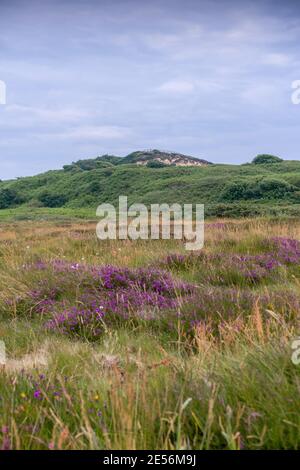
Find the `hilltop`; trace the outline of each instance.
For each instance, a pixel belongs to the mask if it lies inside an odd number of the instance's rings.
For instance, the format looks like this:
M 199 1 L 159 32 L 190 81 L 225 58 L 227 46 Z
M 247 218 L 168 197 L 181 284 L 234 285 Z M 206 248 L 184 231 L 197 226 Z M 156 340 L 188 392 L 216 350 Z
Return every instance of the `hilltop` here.
M 156 149 L 141 151 L 137 151 L 130 154 L 123 158 L 119 163 L 122 164 L 127 164 L 132 163 L 140 165 L 154 166 L 163 166 L 167 165 L 176 166 L 204 166 L 212 164 L 212 163 L 202 159 L 197 158 L 174 152 L 161 151 Z
M 129 164 L 142 165 L 155 168 L 167 166 L 204 166 L 212 164 L 212 163 L 202 159 L 197 158 L 174 152 L 162 151 L 155 149 L 148 150 L 136 151 L 124 157 L 106 154 L 93 159 L 89 159 L 79 160 L 63 167 L 64 171 L 79 170 L 89 170 L 99 168 L 106 168 L 113 165 L 125 165 Z
M 217 216 L 300 215 L 300 161 L 284 161 L 278 158 L 266 155 L 262 155 L 251 163 L 239 165 L 215 164 L 176 153 L 170 153 L 153 150 L 135 152 L 125 157 L 105 155 L 92 159 L 82 159 L 65 166 L 60 170 L 53 170 L 35 176 L 0 182 L 0 216 L 4 217 L 7 211 L 17 214 L 59 211 L 63 213 L 71 210 L 76 214 L 85 210 L 94 217 L 96 208 L 100 203 L 107 202 L 117 204 L 119 195 L 127 195 L 129 203 L 140 202 L 149 205 L 153 203 L 205 203 L 206 215 Z

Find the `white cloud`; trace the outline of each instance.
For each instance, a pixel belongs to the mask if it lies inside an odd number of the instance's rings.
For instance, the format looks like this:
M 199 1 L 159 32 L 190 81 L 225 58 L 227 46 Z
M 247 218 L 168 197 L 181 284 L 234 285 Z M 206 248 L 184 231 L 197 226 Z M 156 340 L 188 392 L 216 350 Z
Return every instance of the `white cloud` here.
M 5 108 L 6 112 L 12 115 L 16 118 L 21 118 L 27 116 L 29 120 L 33 120 L 43 122 L 55 123 L 66 122 L 73 122 L 89 116 L 88 112 L 84 110 L 69 107 L 53 109 L 46 108 L 42 108 L 12 104 L 14 105 L 9 105 Z
M 242 100 L 250 105 L 266 107 L 266 106 L 271 107 L 278 102 L 281 97 L 282 93 L 282 89 L 281 89 L 274 85 L 270 82 L 271 83 L 264 83 L 256 85 L 250 85 L 242 91 L 241 96 Z
M 121 139 L 129 136 L 131 132 L 129 128 L 116 126 L 81 126 L 62 133 L 56 134 L 55 133 L 55 137 L 70 139 L 81 140 L 90 139 L 88 140 L 111 139 Z
M 281 66 L 285 66 L 289 65 L 292 61 L 291 57 L 289 55 L 280 53 L 270 53 L 263 57 L 263 63 L 267 64 L 268 65 Z
M 195 89 L 195 85 L 191 81 L 181 80 L 172 80 L 166 82 L 159 86 L 158 90 L 162 92 L 164 92 L 174 94 L 181 94 L 192 93 Z
M 145 45 L 151 49 L 158 50 L 168 50 L 178 46 L 178 44 L 182 42 L 185 38 L 185 33 L 174 34 L 168 33 L 156 33 L 158 32 L 150 34 L 139 34 L 139 38 Z

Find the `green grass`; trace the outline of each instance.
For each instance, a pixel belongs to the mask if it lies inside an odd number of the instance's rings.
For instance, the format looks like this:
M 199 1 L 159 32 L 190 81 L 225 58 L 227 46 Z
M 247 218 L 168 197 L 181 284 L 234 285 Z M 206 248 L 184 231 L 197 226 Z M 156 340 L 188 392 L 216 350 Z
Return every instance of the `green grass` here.
M 96 220 L 96 211 L 92 208 L 69 208 L 65 207 L 57 208 L 29 208 L 26 206 L 20 206 L 20 207 L 9 209 L 4 209 L 0 210 L 0 222 L 15 221 L 24 221 L 28 220 L 30 221 L 34 220 L 39 221 L 51 221 L 55 222 L 68 221 L 72 221 L 76 219 Z

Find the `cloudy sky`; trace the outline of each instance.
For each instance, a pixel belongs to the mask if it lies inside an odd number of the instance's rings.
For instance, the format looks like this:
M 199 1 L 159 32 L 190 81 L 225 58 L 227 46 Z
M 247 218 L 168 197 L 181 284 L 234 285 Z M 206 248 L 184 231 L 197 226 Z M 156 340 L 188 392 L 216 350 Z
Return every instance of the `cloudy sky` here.
M 136 149 L 155 148 L 177 151 L 216 162 L 239 163 L 248 161 L 258 153 L 273 153 L 288 159 L 300 159 L 300 107 L 291 103 L 292 81 L 300 79 L 300 2 L 238 1 L 166 0 L 143 2 L 139 0 L 43 0 L 0 0 L 0 79 L 7 84 L 7 105 L 0 105 L 0 179 L 33 174 L 58 167 L 77 159 L 111 153 L 123 156 Z

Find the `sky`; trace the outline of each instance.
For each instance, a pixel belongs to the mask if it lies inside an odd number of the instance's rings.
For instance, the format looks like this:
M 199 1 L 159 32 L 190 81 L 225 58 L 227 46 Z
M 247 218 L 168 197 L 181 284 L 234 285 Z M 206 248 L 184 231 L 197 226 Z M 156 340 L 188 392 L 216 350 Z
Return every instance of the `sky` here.
M 245 163 L 259 153 L 271 153 L 286 159 L 300 159 L 300 106 L 292 103 L 292 82 L 300 79 L 300 1 L 251 1 L 154 0 L 147 2 L 132 0 L 42 0 L 0 0 L 0 80 L 6 84 L 6 105 L 0 104 L 0 180 L 35 174 L 64 165 L 81 158 L 92 158 L 106 153 L 124 156 L 135 150 L 155 148 L 179 152 L 219 163 Z

